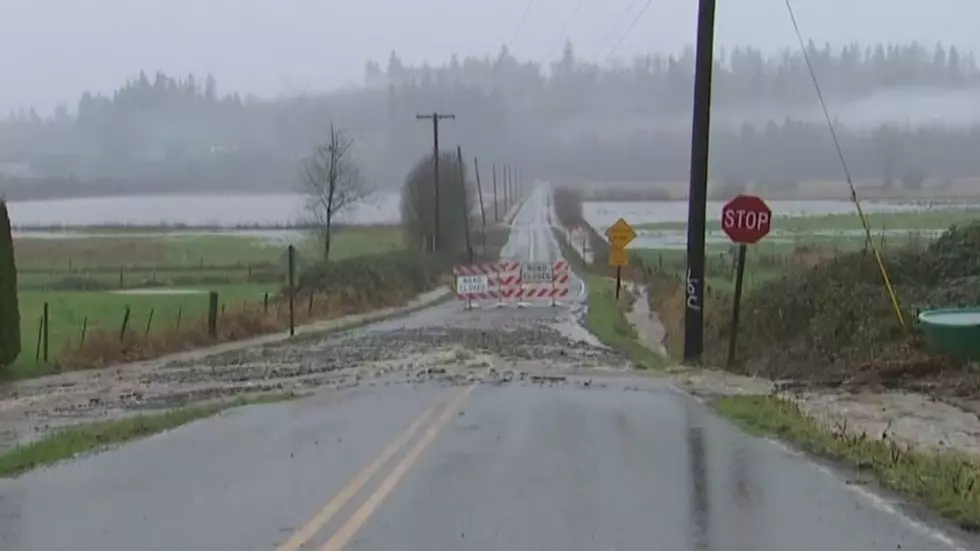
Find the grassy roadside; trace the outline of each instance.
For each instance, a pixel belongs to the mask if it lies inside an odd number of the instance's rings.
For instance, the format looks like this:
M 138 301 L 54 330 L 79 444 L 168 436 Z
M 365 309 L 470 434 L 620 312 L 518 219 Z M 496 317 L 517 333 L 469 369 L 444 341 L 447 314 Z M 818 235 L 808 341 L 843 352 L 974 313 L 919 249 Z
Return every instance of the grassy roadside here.
M 865 435 L 856 435 L 825 429 L 813 418 L 791 402 L 772 396 L 730 396 L 719 399 L 714 405 L 719 412 L 750 433 L 777 436 L 811 453 L 844 461 L 861 472 L 870 474 L 885 488 L 918 500 L 966 529 L 980 530 L 980 462 L 961 454 L 928 452 L 900 445 L 891 440 L 869 438 Z
M 289 392 L 241 398 L 228 402 L 213 403 L 181 407 L 163 412 L 78 425 L 55 431 L 39 440 L 20 446 L 0 455 L 0 477 L 14 477 L 41 466 L 53 464 L 86 452 L 100 452 L 114 445 L 160 433 L 197 420 L 212 416 L 226 410 L 242 406 L 278 402 L 297 398 L 296 394 Z
M 587 328 L 604 344 L 627 354 L 637 369 L 659 369 L 665 367 L 667 359 L 662 357 L 639 342 L 635 328 L 628 322 L 623 312 L 632 301 L 627 292 L 622 291 L 618 304 L 615 295 L 615 283 L 603 277 L 585 273 L 584 278 L 589 289 L 588 300 L 588 311 L 586 319 Z

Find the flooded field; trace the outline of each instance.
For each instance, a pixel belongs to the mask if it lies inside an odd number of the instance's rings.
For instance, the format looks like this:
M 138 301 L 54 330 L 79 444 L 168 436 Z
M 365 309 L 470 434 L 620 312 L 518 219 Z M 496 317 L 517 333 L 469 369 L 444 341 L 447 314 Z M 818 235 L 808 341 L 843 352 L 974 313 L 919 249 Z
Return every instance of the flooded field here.
M 621 216 L 625 218 L 633 225 L 670 222 L 683 222 L 687 221 L 688 205 L 687 201 L 664 201 L 660 202 L 583 202 L 583 215 L 590 224 L 603 230 L 613 224 Z M 775 216 L 812 216 L 855 213 L 854 204 L 849 201 L 816 200 L 812 201 L 767 201 Z M 954 205 L 934 205 L 910 203 L 862 201 L 862 209 L 866 212 L 903 212 L 932 211 L 946 208 L 953 209 Z M 708 201 L 707 206 L 707 220 L 719 220 L 724 201 Z
M 792 244 L 804 239 L 809 242 L 833 242 L 862 241 L 864 237 L 853 203 L 849 201 L 769 201 L 769 205 L 776 219 L 772 233 L 765 240 L 771 244 Z M 622 216 L 637 229 L 638 237 L 629 245 L 629 249 L 673 249 L 686 247 L 687 201 L 666 201 L 662 202 L 587 202 L 583 204 L 583 213 L 586 220 L 601 233 Z M 949 204 L 945 205 L 862 201 L 862 209 L 873 220 L 889 219 L 887 227 L 872 221 L 873 234 L 877 238 L 908 237 L 911 232 L 925 239 L 937 238 L 949 224 L 974 218 L 980 221 L 980 205 Z M 723 247 L 731 243 L 718 226 L 724 202 L 712 201 L 707 204 L 707 245 Z M 791 227 L 786 230 L 779 229 L 780 217 Z M 638 227 L 649 224 L 664 226 L 646 229 Z
M 13 226 L 21 228 L 63 226 L 129 225 L 136 226 L 170 225 L 207 226 L 234 228 L 240 226 L 288 226 L 304 222 L 304 196 L 297 194 L 252 194 L 248 195 L 172 195 L 83 198 L 10 202 L 8 206 Z M 338 224 L 352 223 L 369 225 L 398 223 L 400 219 L 400 198 L 397 192 L 379 192 L 340 217 Z

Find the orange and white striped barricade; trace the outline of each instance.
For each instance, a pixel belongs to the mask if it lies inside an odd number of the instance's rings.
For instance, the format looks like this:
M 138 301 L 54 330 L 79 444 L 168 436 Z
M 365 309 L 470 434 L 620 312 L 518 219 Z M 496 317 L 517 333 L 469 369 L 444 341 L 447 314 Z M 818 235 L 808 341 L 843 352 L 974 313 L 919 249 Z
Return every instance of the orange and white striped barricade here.
M 567 261 L 563 260 L 553 261 L 552 270 L 552 287 L 550 297 L 552 300 L 552 306 L 557 306 L 557 299 L 563 299 L 568 296 L 570 290 L 571 278 L 571 274 L 570 267 Z
M 521 262 L 516 260 L 502 260 L 496 263 L 497 270 L 492 278 L 491 285 L 495 292 L 498 307 L 503 306 L 506 300 L 511 299 L 520 288 L 522 282 L 521 275 Z
M 520 263 L 516 261 L 499 261 L 501 262 L 469 265 L 459 265 L 454 267 L 455 285 L 454 289 L 459 300 L 465 300 L 467 304 L 467 309 L 472 308 L 475 302 L 495 300 L 500 302 L 510 294 L 513 287 L 519 285 L 520 271 Z

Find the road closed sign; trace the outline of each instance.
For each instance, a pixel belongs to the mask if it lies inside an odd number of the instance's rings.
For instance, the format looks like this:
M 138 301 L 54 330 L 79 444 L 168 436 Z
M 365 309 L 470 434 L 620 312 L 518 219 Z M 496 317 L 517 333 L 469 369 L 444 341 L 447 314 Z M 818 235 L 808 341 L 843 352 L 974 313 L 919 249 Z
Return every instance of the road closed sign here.
M 522 279 L 524 283 L 551 283 L 553 279 L 553 267 L 551 262 L 527 262 L 522 264 Z
M 488 292 L 489 288 L 489 277 L 483 273 L 478 275 L 463 275 L 457 276 L 456 283 L 456 290 L 458 294 L 465 295 Z
M 757 196 L 749 195 L 738 195 L 727 203 L 722 210 L 721 224 L 723 230 L 733 242 L 740 244 L 754 244 L 770 233 L 772 220 L 772 212 L 764 200 Z

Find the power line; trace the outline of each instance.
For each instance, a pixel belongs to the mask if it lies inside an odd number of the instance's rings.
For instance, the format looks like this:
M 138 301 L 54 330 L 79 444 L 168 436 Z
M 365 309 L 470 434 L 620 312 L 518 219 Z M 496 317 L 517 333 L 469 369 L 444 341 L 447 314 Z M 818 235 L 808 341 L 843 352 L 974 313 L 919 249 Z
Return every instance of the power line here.
M 790 0 L 784 0 L 791 21 L 806 65 L 825 118 L 835 148 L 851 193 L 851 198 L 855 205 L 866 234 L 866 242 L 871 246 L 885 285 L 893 304 L 899 322 L 904 330 L 906 326 L 903 314 L 880 253 L 871 236 L 870 227 L 859 201 L 854 183 L 839 141 L 835 127 L 829 113 L 816 72 L 810 59 L 800 27 Z
M 641 10 L 637 14 L 616 43 L 607 55 L 604 61 L 608 61 L 627 37 L 633 28 L 640 20 L 653 3 L 653 0 L 647 0 L 647 1 Z
M 534 0 L 528 0 L 528 1 L 522 14 L 510 38 L 506 44 L 512 45 L 522 27 L 534 3 Z
M 616 19 L 614 23 L 610 26 L 605 34 L 603 34 L 599 44 L 602 47 L 610 43 L 616 34 L 617 30 L 621 28 L 621 23 L 628 20 L 633 12 L 634 8 L 638 5 L 641 0 L 631 0 L 631 1 L 623 12 Z
M 563 26 L 560 34 L 562 39 L 566 39 L 568 30 L 577 17 L 586 0 L 579 0 L 575 6 L 570 16 Z

